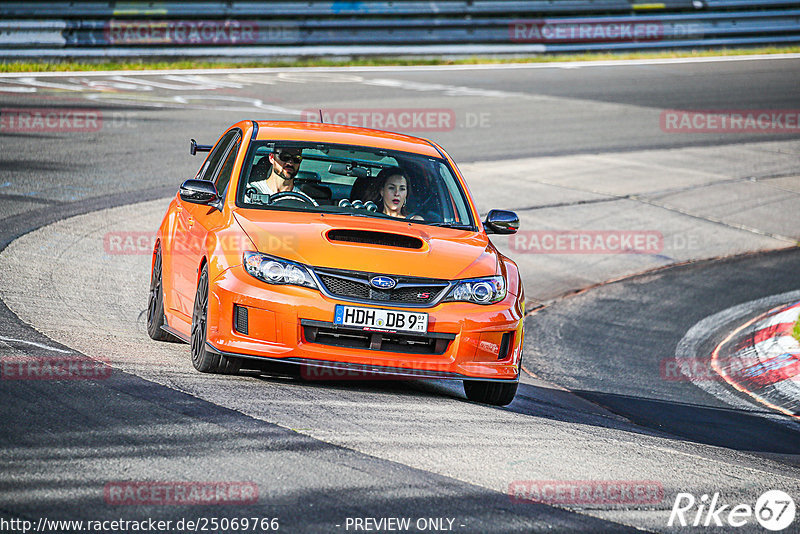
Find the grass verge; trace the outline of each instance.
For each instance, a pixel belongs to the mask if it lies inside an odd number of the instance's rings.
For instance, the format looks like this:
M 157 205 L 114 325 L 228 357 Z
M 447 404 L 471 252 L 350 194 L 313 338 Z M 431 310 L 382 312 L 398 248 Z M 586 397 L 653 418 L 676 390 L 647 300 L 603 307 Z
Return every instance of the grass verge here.
M 800 341 L 800 318 L 798 318 L 798 320 L 795 325 L 793 331 L 793 336 L 799 343 Z
M 138 59 L 111 61 L 76 61 L 71 59 L 33 62 L 27 61 L 0 61 L 0 73 L 13 73 L 80 71 L 212 69 L 234 68 L 360 66 L 460 65 L 471 64 L 537 63 L 639 59 L 683 58 L 796 53 L 800 53 L 800 46 L 783 47 L 735 48 L 647 52 L 615 53 L 593 53 L 571 54 L 537 55 L 522 57 L 474 57 L 450 59 L 444 58 L 392 58 L 388 57 L 331 59 L 317 58 L 303 58 L 295 61 L 283 60 L 250 61 L 206 60 L 156 60 Z

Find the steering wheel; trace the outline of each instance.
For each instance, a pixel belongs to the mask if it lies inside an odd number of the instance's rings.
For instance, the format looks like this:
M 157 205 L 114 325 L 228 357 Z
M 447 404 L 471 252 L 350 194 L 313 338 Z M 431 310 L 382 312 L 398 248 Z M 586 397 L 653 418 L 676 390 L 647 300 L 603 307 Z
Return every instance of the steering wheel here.
M 290 199 L 299 200 L 303 202 L 308 203 L 316 207 L 320 206 L 315 200 L 306 194 L 300 191 L 283 191 L 285 192 L 280 192 L 270 195 L 269 203 L 274 204 L 275 202 L 279 202 L 285 199 Z
M 406 217 L 407 219 L 411 219 L 415 217 L 419 217 L 426 221 L 433 222 L 442 221 L 441 215 L 432 210 L 428 209 L 428 205 L 434 200 L 433 196 L 430 196 L 414 208 Z
M 426 199 L 416 206 L 415 210 L 415 214 L 420 214 L 426 210 L 428 209 L 428 205 L 434 200 L 434 196 L 432 195 L 428 195 Z

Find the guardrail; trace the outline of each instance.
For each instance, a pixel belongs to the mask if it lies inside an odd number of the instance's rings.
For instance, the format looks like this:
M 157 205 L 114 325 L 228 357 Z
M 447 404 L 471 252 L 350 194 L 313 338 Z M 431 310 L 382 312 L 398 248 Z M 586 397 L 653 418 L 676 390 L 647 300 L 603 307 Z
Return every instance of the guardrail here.
M 390 2 L 158 2 L 7 2 L 0 4 L 0 58 L 47 57 L 174 56 L 300 56 L 454 54 L 496 54 L 779 44 L 800 43 L 800 1 L 778 0 L 666 0 L 660 3 L 625 0 L 444 1 L 424 2 L 397 0 Z
M 586 13 L 631 12 L 631 0 L 555 0 L 423 1 L 400 0 L 388 1 L 311 1 L 243 1 L 127 2 L 3 2 L 0 11 L 4 16 L 25 17 L 192 17 L 301 17 L 317 16 L 336 17 L 382 15 L 412 15 L 417 16 L 538 13 L 559 13 L 563 14 Z M 684 6 L 692 7 L 691 0 L 677 0 Z

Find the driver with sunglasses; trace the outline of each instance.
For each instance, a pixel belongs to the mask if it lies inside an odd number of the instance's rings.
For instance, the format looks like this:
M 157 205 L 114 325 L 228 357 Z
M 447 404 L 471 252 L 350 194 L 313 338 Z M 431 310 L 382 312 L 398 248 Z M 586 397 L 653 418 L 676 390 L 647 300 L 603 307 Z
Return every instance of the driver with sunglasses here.
M 302 160 L 302 149 L 294 147 L 289 147 L 277 148 L 268 156 L 271 168 L 267 177 L 258 181 L 250 182 L 249 186 L 256 189 L 256 193 L 271 195 L 281 192 L 289 191 L 302 192 L 294 184 L 294 179 L 299 169 L 300 164 Z

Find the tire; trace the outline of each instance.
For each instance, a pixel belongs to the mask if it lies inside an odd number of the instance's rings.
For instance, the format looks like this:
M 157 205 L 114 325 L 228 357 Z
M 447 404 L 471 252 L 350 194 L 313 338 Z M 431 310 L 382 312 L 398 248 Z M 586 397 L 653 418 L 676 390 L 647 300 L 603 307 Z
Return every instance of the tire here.
M 463 383 L 466 396 L 469 400 L 490 405 L 503 406 L 510 404 L 513 400 L 517 391 L 518 386 L 518 382 L 498 382 L 471 380 L 465 380 Z
M 158 341 L 170 341 L 174 338 L 160 327 L 165 326 L 164 306 L 164 298 L 162 280 L 162 259 L 160 247 L 158 248 L 153 265 L 148 301 L 147 314 L 147 332 L 151 339 Z
M 201 372 L 208 373 L 235 374 L 240 370 L 241 362 L 238 358 L 232 358 L 206 351 L 208 299 L 208 267 L 204 265 L 201 273 L 194 304 L 192 318 L 191 336 L 190 341 L 192 362 L 195 369 Z

